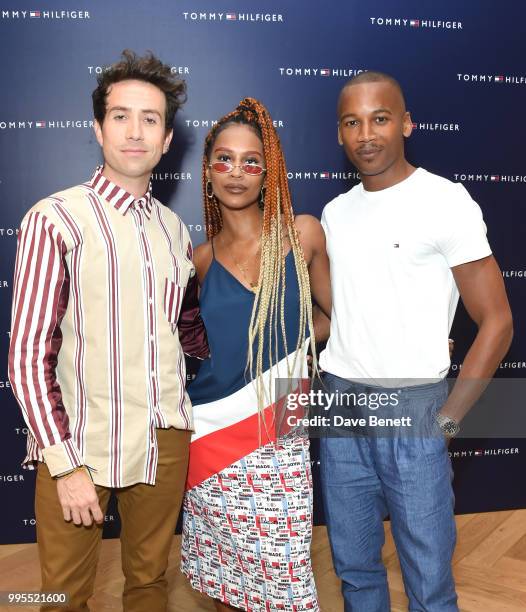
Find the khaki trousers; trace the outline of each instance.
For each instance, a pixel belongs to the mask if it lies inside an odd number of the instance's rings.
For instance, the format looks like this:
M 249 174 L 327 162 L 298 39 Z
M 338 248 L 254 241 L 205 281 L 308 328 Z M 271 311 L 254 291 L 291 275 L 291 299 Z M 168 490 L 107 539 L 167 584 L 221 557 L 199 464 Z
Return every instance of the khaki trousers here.
M 157 429 L 159 456 L 155 485 L 138 484 L 115 490 L 121 522 L 121 550 L 122 568 L 125 578 L 123 606 L 125 612 L 165 612 L 167 604 L 167 582 L 165 576 L 169 553 L 184 492 L 191 432 L 173 429 Z M 41 462 L 38 468 L 35 499 L 38 544 L 42 577 L 42 591 L 61 591 L 69 593 L 69 605 L 60 607 L 45 606 L 40 609 L 46 612 L 88 612 L 87 600 L 92 596 L 103 528 L 94 524 L 88 528 L 64 520 L 56 489 L 56 482 L 51 477 L 47 466 Z M 110 488 L 96 486 L 101 510 L 105 514 L 111 492 Z

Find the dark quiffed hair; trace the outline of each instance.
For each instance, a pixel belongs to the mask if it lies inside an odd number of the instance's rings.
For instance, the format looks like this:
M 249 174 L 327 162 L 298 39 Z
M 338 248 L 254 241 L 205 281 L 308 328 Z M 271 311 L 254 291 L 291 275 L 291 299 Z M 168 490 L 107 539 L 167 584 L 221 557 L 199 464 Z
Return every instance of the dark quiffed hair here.
M 93 110 L 95 119 L 102 125 L 106 114 L 106 101 L 109 90 L 112 84 L 126 80 L 138 80 L 153 84 L 165 94 L 166 104 L 165 126 L 167 131 L 172 129 L 175 112 L 186 102 L 186 85 L 185 81 L 174 76 L 169 66 L 163 63 L 150 52 L 141 57 L 131 50 L 127 49 L 122 52 L 122 59 L 105 70 L 97 78 L 98 85 L 92 94 Z

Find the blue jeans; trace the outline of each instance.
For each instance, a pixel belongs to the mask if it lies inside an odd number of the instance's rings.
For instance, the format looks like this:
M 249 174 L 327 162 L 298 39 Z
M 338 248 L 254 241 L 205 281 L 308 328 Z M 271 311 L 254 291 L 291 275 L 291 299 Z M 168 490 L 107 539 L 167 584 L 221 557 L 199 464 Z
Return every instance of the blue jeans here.
M 410 611 L 441 612 L 458 612 L 457 599 L 451 566 L 456 540 L 456 529 L 453 510 L 452 469 L 444 438 L 437 433 L 434 417 L 447 398 L 447 382 L 401 388 L 399 397 L 404 414 L 411 414 L 422 423 L 427 420 L 428 431 L 435 431 L 432 436 L 412 436 L 397 434 L 381 437 L 321 437 L 320 444 L 321 479 L 325 513 L 335 569 L 341 580 L 346 612 L 390 612 L 390 601 L 386 572 L 381 556 L 384 539 L 383 519 L 390 514 L 392 532 L 397 549 Z M 327 373 L 324 378 L 326 392 L 347 392 L 362 393 L 382 390 L 348 381 Z

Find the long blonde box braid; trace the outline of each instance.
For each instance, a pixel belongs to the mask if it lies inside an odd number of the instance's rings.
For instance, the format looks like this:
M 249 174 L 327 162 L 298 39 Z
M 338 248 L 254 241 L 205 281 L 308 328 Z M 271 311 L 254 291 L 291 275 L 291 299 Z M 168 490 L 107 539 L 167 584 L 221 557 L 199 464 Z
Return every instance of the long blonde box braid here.
M 219 128 L 230 121 L 243 117 L 249 124 L 257 124 L 261 130 L 266 168 L 266 186 L 261 243 L 261 256 L 258 289 L 255 296 L 248 333 L 248 350 L 246 370 L 256 385 L 259 415 L 272 398 L 272 377 L 269 378 L 269 387 L 265 389 L 263 378 L 263 356 L 268 349 L 270 369 L 279 361 L 279 350 L 278 334 L 280 330 L 287 359 L 287 376 L 291 378 L 308 333 L 313 356 L 313 377 L 317 371 L 310 285 L 308 270 L 294 220 L 285 162 L 280 142 L 268 111 L 260 102 L 252 98 L 245 98 L 234 111 L 221 118 L 210 131 L 205 142 L 205 153 L 203 157 L 202 177 L 206 232 L 209 241 L 222 230 L 221 212 L 216 198 L 207 196 L 207 170 L 208 162 L 207 151 Z M 291 244 L 300 293 L 300 311 L 298 337 L 293 362 L 289 364 L 285 322 L 285 256 L 283 250 L 284 228 Z M 267 340 L 264 333 L 268 322 L 269 327 Z M 257 340 L 257 349 L 254 357 L 254 345 Z

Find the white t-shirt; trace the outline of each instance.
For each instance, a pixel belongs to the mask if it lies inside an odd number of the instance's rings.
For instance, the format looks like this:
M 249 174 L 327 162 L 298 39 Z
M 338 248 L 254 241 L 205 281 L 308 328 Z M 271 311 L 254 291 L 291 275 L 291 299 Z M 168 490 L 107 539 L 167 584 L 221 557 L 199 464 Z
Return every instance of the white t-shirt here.
M 452 267 L 491 255 L 481 210 L 463 186 L 419 168 L 399 184 L 381 191 L 367 192 L 361 183 L 328 203 L 324 209 L 321 221 L 325 231 L 330 262 L 333 304 L 330 339 L 320 358 L 320 366 L 326 371 L 350 380 L 366 380 L 381 386 L 408 386 L 445 377 L 450 367 L 448 339 L 459 297 L 458 291 L 451 271 Z

